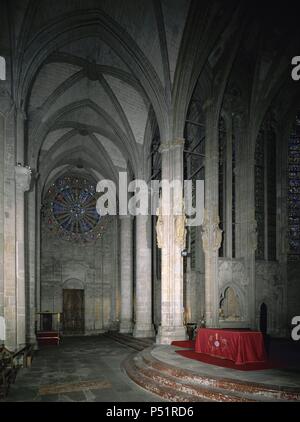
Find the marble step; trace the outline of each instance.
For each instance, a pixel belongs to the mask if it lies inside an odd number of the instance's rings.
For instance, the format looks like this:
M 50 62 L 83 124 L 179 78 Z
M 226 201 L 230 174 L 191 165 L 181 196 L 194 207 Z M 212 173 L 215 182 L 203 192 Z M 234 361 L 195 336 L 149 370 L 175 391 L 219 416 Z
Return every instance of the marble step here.
M 256 401 L 244 395 L 235 394 L 221 389 L 208 387 L 201 385 L 197 385 L 193 383 L 189 383 L 177 377 L 170 376 L 160 371 L 154 370 L 153 368 L 146 366 L 140 354 L 139 354 L 132 358 L 133 359 L 131 371 L 134 371 L 141 375 L 145 378 L 154 382 L 160 387 L 166 387 L 174 392 L 172 401 L 180 400 L 181 394 L 186 394 L 190 397 L 193 397 L 195 401 L 231 402 L 249 402 Z M 135 374 L 136 377 L 139 376 Z
M 181 369 L 165 363 L 154 358 L 151 353 L 152 348 L 148 348 L 137 354 L 128 358 L 124 364 L 125 371 L 132 380 L 144 388 L 172 401 L 184 400 L 186 394 L 189 399 L 193 396 L 193 401 L 237 402 L 257 402 L 266 401 L 271 402 L 297 400 L 297 396 L 293 393 L 288 397 L 289 392 L 269 390 L 263 385 L 255 385 L 230 379 L 218 379 L 205 375 L 201 375 L 191 371 Z
M 122 369 L 131 380 L 144 389 L 168 401 L 183 402 L 195 402 L 204 401 L 192 395 L 186 393 L 178 392 L 173 388 L 157 383 L 156 380 L 145 376 L 141 373 L 133 362 L 133 359 L 128 358 L 123 362 Z
M 203 374 L 199 374 L 192 371 L 179 368 L 156 359 L 151 353 L 152 348 L 147 348 L 140 355 L 144 361 L 145 364 L 155 370 L 185 381 L 189 383 L 193 383 L 197 385 L 202 385 L 206 387 L 216 388 L 234 393 L 242 394 L 246 397 L 250 397 L 258 401 L 300 401 L 300 391 L 292 388 L 279 386 L 268 386 L 265 384 L 257 384 L 239 380 L 226 378 L 215 378 L 215 377 Z

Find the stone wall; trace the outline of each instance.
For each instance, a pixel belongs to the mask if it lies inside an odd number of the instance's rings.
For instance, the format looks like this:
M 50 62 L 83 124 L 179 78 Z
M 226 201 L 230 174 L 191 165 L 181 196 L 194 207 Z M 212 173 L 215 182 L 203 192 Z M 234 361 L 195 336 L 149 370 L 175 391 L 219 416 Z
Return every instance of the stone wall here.
M 279 263 L 275 262 L 269 262 L 257 261 L 255 270 L 256 298 L 256 315 L 257 327 L 259 327 L 260 312 L 260 308 L 263 303 L 267 304 L 268 312 L 268 334 L 280 337 L 286 335 L 288 327 L 285 313 L 286 291 L 285 282 L 282 269 Z
M 4 261 L 4 212 L 3 205 L 4 201 L 3 194 L 3 189 L 4 175 L 3 171 L 4 167 L 3 163 L 4 153 L 4 136 L 5 124 L 4 118 L 0 113 L 0 316 L 4 316 L 4 275 L 3 271 Z
M 43 229 L 42 234 L 41 257 L 41 311 L 63 312 L 63 289 L 70 289 L 75 288 L 84 289 L 85 327 L 85 335 L 94 334 L 117 328 L 119 319 L 118 292 L 119 288 L 118 253 L 118 240 L 117 219 L 110 222 L 102 238 L 95 243 L 81 244 L 68 242 L 49 235 L 48 229 Z
M 290 323 L 293 317 L 300 315 L 300 263 L 292 262 L 288 263 L 287 270 L 287 280 L 288 284 L 287 293 L 287 301 L 288 305 L 287 310 L 287 315 L 288 323 Z
M 221 327 L 229 327 L 233 326 L 244 327 L 246 328 L 250 326 L 249 303 L 249 279 L 246 271 L 244 259 L 226 259 L 220 258 L 218 265 L 218 275 L 219 297 L 220 301 L 225 295 L 228 288 L 232 288 L 233 289 L 240 307 L 241 313 L 239 320 L 222 320 L 222 316 L 220 319 L 220 323 Z

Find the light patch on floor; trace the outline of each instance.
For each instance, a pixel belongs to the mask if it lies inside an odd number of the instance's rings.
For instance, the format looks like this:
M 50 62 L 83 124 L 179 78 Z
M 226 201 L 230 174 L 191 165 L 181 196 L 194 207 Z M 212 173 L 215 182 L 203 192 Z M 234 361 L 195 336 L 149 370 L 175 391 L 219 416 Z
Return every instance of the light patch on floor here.
M 80 391 L 89 390 L 93 390 L 108 389 L 112 388 L 111 382 L 105 381 L 83 381 L 81 382 L 70 383 L 57 385 L 58 384 L 41 386 L 38 394 L 41 396 L 46 395 L 66 393 L 76 392 Z

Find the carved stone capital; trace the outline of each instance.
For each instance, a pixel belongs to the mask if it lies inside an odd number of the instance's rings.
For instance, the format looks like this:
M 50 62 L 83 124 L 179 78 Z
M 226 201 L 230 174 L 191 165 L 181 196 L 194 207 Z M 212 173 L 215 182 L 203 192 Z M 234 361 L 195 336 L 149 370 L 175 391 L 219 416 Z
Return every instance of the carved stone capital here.
M 31 178 L 32 176 L 32 172 L 30 168 L 21 166 L 22 165 L 17 165 L 19 166 L 15 166 L 15 174 L 16 186 L 17 190 L 18 190 L 24 193 L 30 189 Z
M 202 228 L 202 233 L 203 247 L 205 254 L 211 251 L 215 252 L 219 250 L 221 246 L 222 240 L 222 231 L 219 227 L 220 221 L 219 217 L 217 213 L 212 214 L 205 210 L 204 213 L 204 220 Z

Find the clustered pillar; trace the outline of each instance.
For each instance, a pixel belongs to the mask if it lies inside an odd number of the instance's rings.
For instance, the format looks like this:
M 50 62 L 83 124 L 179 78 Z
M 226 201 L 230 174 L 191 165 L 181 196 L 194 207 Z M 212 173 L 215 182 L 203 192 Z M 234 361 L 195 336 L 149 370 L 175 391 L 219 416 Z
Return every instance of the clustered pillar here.
M 162 163 L 162 180 L 171 183 L 176 183 L 181 182 L 181 187 L 167 191 L 168 186 L 162 188 L 161 209 L 157 229 L 159 246 L 162 252 L 161 311 L 161 325 L 158 332 L 157 341 L 158 344 L 169 344 L 175 340 L 181 340 L 185 338 L 186 332 L 184 325 L 183 284 L 183 261 L 182 252 L 185 247 L 185 218 L 183 192 L 183 156 L 184 140 L 180 139 L 173 142 L 163 143 L 161 147 Z
M 132 333 L 133 329 L 133 218 L 130 216 L 120 216 L 121 226 L 121 310 L 120 333 Z
M 24 214 L 25 210 L 24 203 L 24 193 L 29 190 L 31 178 L 31 170 L 20 165 L 15 167 L 16 191 L 16 300 L 17 318 L 16 337 L 17 349 L 26 345 L 26 326 L 25 311 L 26 307 L 25 296 L 25 246 L 24 237 L 25 233 Z
M 134 337 L 140 338 L 153 337 L 154 335 L 154 330 L 152 322 L 152 265 L 151 232 L 151 216 L 138 215 L 136 218 L 136 243 L 135 247 L 136 251 L 136 274 L 135 297 L 135 324 L 133 333 Z
M 220 219 L 219 219 L 218 196 L 218 167 L 219 163 L 218 148 L 218 138 L 217 113 L 212 105 L 208 105 L 206 109 L 206 153 L 205 176 L 205 206 L 204 221 L 202 229 L 202 233 L 203 247 L 205 255 L 205 318 L 206 326 L 212 328 L 218 328 L 219 324 L 219 296 L 218 273 L 218 259 L 219 251 L 222 241 L 222 232 L 219 227 Z

